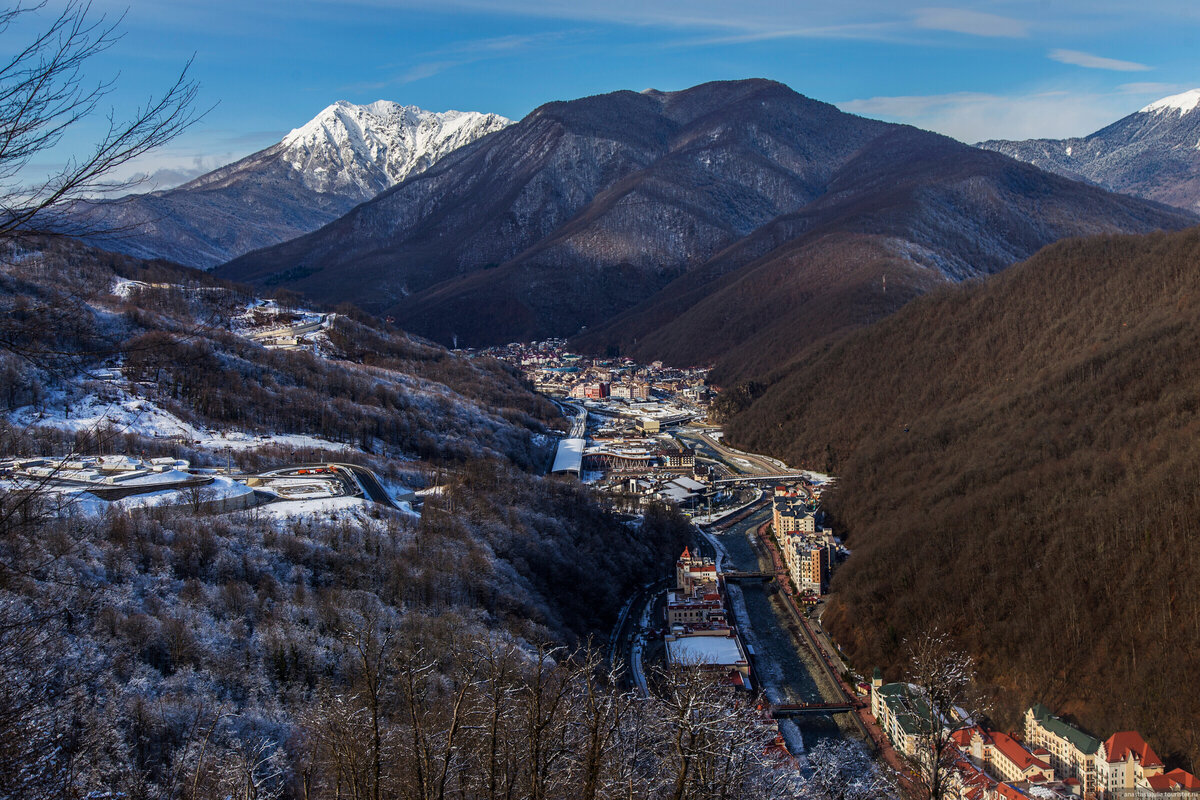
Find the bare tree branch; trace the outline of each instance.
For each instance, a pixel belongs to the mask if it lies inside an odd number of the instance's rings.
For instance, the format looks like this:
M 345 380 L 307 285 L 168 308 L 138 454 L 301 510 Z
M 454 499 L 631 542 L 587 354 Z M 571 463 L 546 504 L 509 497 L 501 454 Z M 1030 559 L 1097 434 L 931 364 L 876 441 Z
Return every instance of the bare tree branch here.
M 123 18 L 110 22 L 105 15 L 94 16 L 89 3 L 72 0 L 35 38 L 0 67 L 0 241 L 33 234 L 81 235 L 87 223 L 68 222 L 59 211 L 97 195 L 128 188 L 137 183 L 114 178 L 116 169 L 177 137 L 202 116 L 194 107 L 199 84 L 189 78 L 190 59 L 173 82 L 159 97 L 151 96 L 127 118 L 120 118 L 115 110 L 107 111 L 107 129 L 88 155 L 72 157 L 54 175 L 29 183 L 28 172 L 34 159 L 55 148 L 69 130 L 98 112 L 101 102 L 112 90 L 117 78 L 91 84 L 84 71 L 93 58 L 108 49 L 120 38 L 116 32 Z M 0 35 L 6 34 L 21 18 L 42 11 L 45 4 L 18 6 L 0 12 Z

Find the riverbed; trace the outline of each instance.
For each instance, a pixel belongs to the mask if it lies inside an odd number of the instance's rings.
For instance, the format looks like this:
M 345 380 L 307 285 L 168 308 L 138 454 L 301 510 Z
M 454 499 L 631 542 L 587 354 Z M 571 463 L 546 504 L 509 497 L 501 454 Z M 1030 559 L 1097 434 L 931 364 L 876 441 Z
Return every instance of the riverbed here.
M 814 658 L 790 629 L 794 623 L 778 595 L 779 590 L 773 582 L 746 582 L 738 584 L 730 583 L 726 587 L 732 613 L 744 641 L 753 651 L 752 672 L 772 704 L 820 702 L 833 698 L 824 698 L 815 675 L 820 674 Z M 719 547 L 723 569 L 747 572 L 770 571 L 772 567 L 769 561 L 761 558 L 752 543 L 756 528 L 771 517 L 769 509 L 763 509 L 722 533 L 711 534 Z M 827 714 L 807 714 L 801 717 L 780 720 L 780 730 L 793 753 L 799 755 L 823 740 L 846 738 L 850 723 Z M 713 556 L 713 545 L 706 539 L 701 543 L 705 555 Z

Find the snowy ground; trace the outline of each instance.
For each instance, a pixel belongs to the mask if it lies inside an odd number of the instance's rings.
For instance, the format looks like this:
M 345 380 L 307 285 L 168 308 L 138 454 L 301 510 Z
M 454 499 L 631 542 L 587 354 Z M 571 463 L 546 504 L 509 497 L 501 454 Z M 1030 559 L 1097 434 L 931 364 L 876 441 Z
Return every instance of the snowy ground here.
M 750 505 L 759 501 L 762 497 L 763 491 L 760 489 L 755 489 L 755 497 L 750 501 L 736 507 L 715 513 L 711 515 L 699 515 L 692 518 L 693 523 L 697 525 L 707 525 L 712 524 L 726 517 L 737 513 L 743 510 Z
M 318 312 L 302 309 L 291 311 L 280 308 L 274 300 L 256 299 L 246 304 L 243 312 L 231 318 L 231 326 L 234 332 L 242 335 L 261 334 L 274 330 L 306 325 L 318 322 L 325 316 Z M 264 324 L 256 324 L 256 319 L 263 320 Z
M 113 508 L 125 511 L 155 507 L 189 507 L 196 498 L 187 490 L 170 489 L 150 491 L 114 501 L 104 500 L 81 488 L 60 489 L 53 487 L 46 488 L 62 501 L 63 513 L 101 516 Z M 214 478 L 213 483 L 200 488 L 199 500 L 204 502 L 242 497 L 252 493 L 252 489 L 227 477 L 219 476 Z M 17 484 L 4 480 L 0 485 L 0 489 L 16 488 Z M 132 481 L 122 485 L 132 485 Z
M 814 485 L 819 486 L 834 482 L 836 478 L 827 474 L 817 472 L 809 470 L 802 470 L 803 473 Z
M 368 524 L 373 521 L 371 514 L 387 508 L 358 497 L 335 497 L 329 498 L 273 502 L 253 509 L 247 513 L 260 514 L 272 519 L 281 520 L 292 520 L 300 518 L 350 521 Z M 401 502 L 397 513 L 417 519 L 420 515 L 407 502 Z
M 361 498 L 344 496 L 290 501 L 283 500 L 271 503 L 255 509 L 251 512 L 278 519 L 289 519 L 299 517 L 325 517 L 332 519 L 356 518 L 374 504 L 370 501 Z
M 346 445 L 308 435 L 288 434 L 259 435 L 236 431 L 216 431 L 192 425 L 147 399 L 136 397 L 118 385 L 105 386 L 105 392 L 113 399 L 105 399 L 94 393 L 72 402 L 62 391 L 55 394 L 42 410 L 28 405 L 9 414 L 10 422 L 16 426 L 45 426 L 71 431 L 85 431 L 111 427 L 123 433 L 131 433 L 153 438 L 181 438 L 194 446 L 214 450 L 244 450 L 273 444 L 282 447 L 323 449 L 337 451 L 345 449 Z

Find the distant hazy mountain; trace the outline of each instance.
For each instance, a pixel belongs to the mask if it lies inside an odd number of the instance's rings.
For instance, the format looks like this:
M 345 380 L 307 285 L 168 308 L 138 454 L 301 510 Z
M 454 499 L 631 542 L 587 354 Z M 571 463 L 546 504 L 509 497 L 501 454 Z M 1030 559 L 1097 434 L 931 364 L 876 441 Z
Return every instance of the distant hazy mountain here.
M 254 249 L 275 244 L 319 228 L 382 191 L 423 170 L 447 154 L 511 123 L 496 114 L 450 111 L 438 114 L 384 100 L 360 106 L 340 101 L 325 109 L 310 122 L 290 132 L 280 143 L 169 190 L 134 196 L 77 209 L 77 215 L 103 229 L 121 229 L 121 234 L 91 238 L 92 243 L 141 257 L 162 257 L 191 266 L 210 267 Z
M 935 285 L 997 271 L 1063 236 L 1183 226 L 1195 220 L 1182 212 L 1090 187 L 931 133 L 849 115 L 768 80 L 709 83 L 679 92 L 620 92 L 541 106 L 515 125 L 447 158 L 312 234 L 241 257 L 217 269 L 225 278 L 293 288 L 324 301 L 348 300 L 393 317 L 405 328 L 443 342 L 476 345 L 587 331 L 578 341 L 595 350 L 612 346 L 646 355 L 658 352 L 679 362 L 709 361 L 738 350 L 748 363 L 786 356 L 795 345 L 836 328 L 872 321 Z
M 1086 137 L 1061 140 L 1038 139 L 1023 141 L 989 140 L 978 145 L 1066 176 L 1090 181 L 1109 189 L 1170 204 L 1193 211 L 1200 211 L 1200 89 L 1193 90 L 1162 99 Z

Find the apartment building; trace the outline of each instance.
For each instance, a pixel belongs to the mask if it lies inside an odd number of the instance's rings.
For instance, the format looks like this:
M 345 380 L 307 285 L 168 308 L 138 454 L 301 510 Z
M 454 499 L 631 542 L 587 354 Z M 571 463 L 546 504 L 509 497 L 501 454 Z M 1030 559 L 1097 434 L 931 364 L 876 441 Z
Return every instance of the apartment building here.
M 1146 793 L 1153 790 L 1149 779 L 1165 774 L 1164 763 L 1146 741 L 1136 731 L 1121 731 L 1114 734 L 1100 744 L 1096 755 L 1098 792 L 1102 798 L 1117 798 Z
M 930 729 L 932 713 L 928 705 L 913 686 L 906 683 L 895 683 L 883 684 L 880 671 L 876 668 L 871 685 L 871 713 L 897 752 L 910 758 L 921 752 L 921 742 Z
M 1030 746 L 1043 748 L 1049 752 L 1051 764 L 1060 778 L 1074 778 L 1079 781 L 1084 795 L 1093 795 L 1097 790 L 1096 756 L 1100 746 L 1100 741 L 1058 718 L 1045 706 L 1039 703 L 1027 710 L 1024 722 L 1024 737 Z

